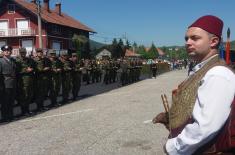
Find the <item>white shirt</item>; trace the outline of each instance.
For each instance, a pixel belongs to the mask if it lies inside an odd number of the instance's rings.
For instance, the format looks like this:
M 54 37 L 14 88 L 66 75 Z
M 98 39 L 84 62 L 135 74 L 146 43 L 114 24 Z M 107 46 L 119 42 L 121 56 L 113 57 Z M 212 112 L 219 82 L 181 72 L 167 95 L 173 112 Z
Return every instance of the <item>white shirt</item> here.
M 192 116 L 195 121 L 193 124 L 186 125 L 182 132 L 176 137 L 171 139 L 168 139 L 166 143 L 166 149 L 169 155 L 190 155 L 196 151 L 199 147 L 206 143 L 213 138 L 224 125 L 230 113 L 231 109 L 231 104 L 234 98 L 235 94 L 235 76 L 233 72 L 227 68 L 223 66 L 215 66 L 209 70 L 201 80 L 201 84 L 198 89 L 195 105 L 193 109 L 193 113 Z M 195 66 L 193 70 L 193 74 L 197 72 L 200 68 L 208 62 L 211 58 Z

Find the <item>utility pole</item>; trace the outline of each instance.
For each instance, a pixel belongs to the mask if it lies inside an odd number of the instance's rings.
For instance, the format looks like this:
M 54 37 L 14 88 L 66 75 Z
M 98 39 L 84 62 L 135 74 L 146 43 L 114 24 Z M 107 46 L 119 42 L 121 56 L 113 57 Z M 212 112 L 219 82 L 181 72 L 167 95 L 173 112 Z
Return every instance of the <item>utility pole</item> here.
M 42 30 L 41 15 L 41 9 L 40 0 L 37 0 L 37 9 L 38 23 L 38 28 L 39 42 L 39 48 L 40 48 L 44 47 L 42 45 Z

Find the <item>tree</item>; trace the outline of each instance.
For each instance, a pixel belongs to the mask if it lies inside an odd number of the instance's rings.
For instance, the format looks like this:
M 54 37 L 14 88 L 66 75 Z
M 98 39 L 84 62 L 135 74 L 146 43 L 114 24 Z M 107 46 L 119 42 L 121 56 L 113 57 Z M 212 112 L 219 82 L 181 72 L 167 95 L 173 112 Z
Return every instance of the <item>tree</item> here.
M 89 42 L 89 38 L 85 37 L 87 36 L 81 35 L 77 35 L 75 34 L 72 39 L 74 45 L 78 55 L 82 58 L 89 58 L 90 56 L 90 49 Z
M 111 48 L 112 57 L 114 58 L 118 58 L 122 57 L 125 53 L 124 52 L 124 45 L 121 39 L 120 39 L 118 43 L 117 42 L 116 38 L 115 37 L 112 43 Z
M 133 47 L 133 51 L 137 51 L 138 46 L 136 42 L 134 42 L 132 46 Z
M 126 49 L 130 49 L 131 45 L 130 47 L 130 44 L 128 40 L 126 40 L 126 46 L 125 44 Z
M 137 48 L 136 53 L 140 54 L 143 58 L 147 59 L 147 53 L 145 49 L 145 46 L 141 45 Z
M 151 47 L 150 48 L 147 53 L 146 58 L 149 59 L 153 59 L 158 58 L 159 55 L 157 50 L 154 44 L 152 43 Z

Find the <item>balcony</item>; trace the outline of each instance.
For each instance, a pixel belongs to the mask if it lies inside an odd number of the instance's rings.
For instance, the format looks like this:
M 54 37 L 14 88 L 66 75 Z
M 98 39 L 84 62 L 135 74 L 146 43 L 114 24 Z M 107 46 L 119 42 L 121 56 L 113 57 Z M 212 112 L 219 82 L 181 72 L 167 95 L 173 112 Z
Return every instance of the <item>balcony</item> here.
M 36 34 L 35 29 L 29 28 L 20 29 L 19 27 L 19 29 L 15 28 L 11 28 L 13 29 L 0 29 L 0 37 L 10 37 L 25 36 L 35 36 Z

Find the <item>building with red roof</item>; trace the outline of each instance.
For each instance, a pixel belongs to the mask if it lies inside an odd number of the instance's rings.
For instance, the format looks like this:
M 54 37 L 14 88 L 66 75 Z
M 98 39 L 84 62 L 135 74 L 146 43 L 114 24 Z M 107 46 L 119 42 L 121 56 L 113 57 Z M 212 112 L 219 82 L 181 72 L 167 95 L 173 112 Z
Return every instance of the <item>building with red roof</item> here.
M 7 44 L 13 46 L 13 53 L 16 54 L 18 53 L 18 47 L 26 47 L 28 54 L 35 51 L 35 49 L 39 47 L 39 42 L 38 19 L 38 14 L 36 0 L 32 0 L 29 2 L 25 0 L 2 0 L 0 3 L 0 46 Z M 74 49 L 72 42 L 72 37 L 75 35 L 73 34 L 86 36 L 88 39 L 90 33 L 95 33 L 95 31 L 83 24 L 79 21 L 64 13 L 60 11 L 62 6 L 60 2 L 56 4 L 54 9 L 50 8 L 49 0 L 43 0 L 43 4 L 41 6 L 41 15 L 42 29 L 41 33 L 42 39 L 42 47 L 45 51 L 48 49 L 54 49 L 60 52 L 61 50 L 66 51 L 70 49 Z

